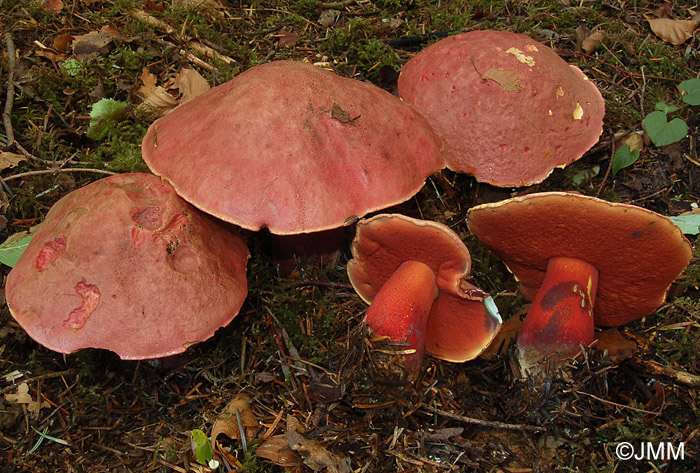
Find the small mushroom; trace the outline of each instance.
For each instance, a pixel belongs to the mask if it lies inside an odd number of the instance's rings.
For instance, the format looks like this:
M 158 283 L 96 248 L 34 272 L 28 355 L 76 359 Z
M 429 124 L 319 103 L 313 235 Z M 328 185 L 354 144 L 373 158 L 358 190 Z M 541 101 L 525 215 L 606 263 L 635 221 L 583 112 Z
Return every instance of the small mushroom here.
M 398 86 L 400 96 L 428 120 L 443 140 L 445 160 L 449 169 L 473 175 L 479 181 L 502 187 L 517 187 L 541 182 L 557 167 L 563 167 L 581 157 L 599 138 L 603 126 L 604 100 L 595 85 L 576 67 L 565 62 L 552 49 L 524 35 L 503 31 L 472 31 L 446 38 L 426 48 L 406 63 L 399 77 Z
M 67 354 L 89 346 L 114 351 L 123 359 L 150 359 L 170 356 L 185 351 L 188 346 L 211 337 L 216 329 L 229 323 L 238 313 L 247 295 L 246 265 L 249 255 L 246 245 L 237 234 L 199 211 L 180 198 L 171 186 L 154 175 L 137 173 L 117 175 L 96 181 L 65 196 L 50 209 L 44 221 L 8 277 L 6 287 L 7 303 L 13 316 L 34 340 L 52 350 Z
M 497 333 L 501 323 L 501 318 L 490 296 L 464 280 L 470 269 L 471 260 L 467 249 L 457 235 L 444 225 L 434 222 L 416 219 L 397 214 L 381 214 L 358 222 L 357 233 L 352 245 L 353 259 L 348 262 L 347 268 L 350 281 L 361 298 L 371 304 L 364 321 L 378 334 L 388 336 L 391 341 L 407 344 L 402 368 L 409 379 L 415 376 L 421 368 L 424 350 L 438 358 L 454 362 L 463 362 L 474 358 L 482 352 Z
M 168 180 L 182 197 L 204 211 L 226 221 L 254 231 L 266 228 L 274 235 L 296 235 L 335 229 L 368 213 L 403 202 L 415 194 L 431 174 L 444 167 L 440 140 L 425 119 L 395 96 L 371 84 L 346 78 L 307 63 L 291 61 L 277 61 L 252 67 L 231 80 L 181 105 L 151 125 L 142 142 L 143 157 L 152 172 Z
M 554 364 L 579 352 L 581 344 L 588 345 L 593 341 L 594 326 L 618 326 L 653 313 L 664 301 L 669 287 L 681 274 L 692 256 L 692 247 L 677 226 L 667 218 L 645 209 L 631 205 L 612 203 L 594 197 L 560 192 L 549 192 L 528 195 L 474 207 L 467 212 L 468 227 L 492 252 L 502 259 L 519 282 L 524 297 L 534 302 L 524 321 L 518 341 L 518 355 L 522 372 L 537 376 L 544 371 L 550 360 Z

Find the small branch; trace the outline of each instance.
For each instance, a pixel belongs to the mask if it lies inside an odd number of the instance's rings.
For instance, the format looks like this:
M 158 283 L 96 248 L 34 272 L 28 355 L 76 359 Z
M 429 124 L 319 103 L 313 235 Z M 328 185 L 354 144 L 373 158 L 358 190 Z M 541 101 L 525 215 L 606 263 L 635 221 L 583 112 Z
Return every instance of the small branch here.
M 21 378 L 17 380 L 21 383 L 25 383 L 30 384 L 37 381 L 70 375 L 78 373 L 76 369 L 70 369 L 62 371 L 55 372 L 39 375 L 29 378 L 22 380 Z M 0 394 L 4 394 L 8 393 L 17 388 L 17 384 L 13 384 L 0 389 Z
M 421 409 L 459 422 L 476 425 L 483 427 L 501 429 L 525 431 L 535 432 L 544 431 L 544 428 L 538 426 L 523 424 L 511 424 L 495 421 L 490 421 L 468 417 L 450 413 L 446 411 L 428 406 L 422 406 Z
M 634 367 L 653 375 L 661 375 L 672 379 L 686 385 L 697 388 L 700 387 L 700 376 L 689 373 L 685 371 L 673 369 L 651 360 L 643 360 L 634 358 L 629 360 L 629 361 Z
M 608 176 L 610 175 L 613 164 L 615 153 L 615 139 L 614 132 L 610 129 L 610 137 L 611 135 L 610 144 L 611 149 L 610 154 L 610 161 L 607 169 L 602 181 L 601 182 L 595 197 L 599 197 L 603 189 L 604 185 L 607 180 Z
M 660 414 L 660 411 L 650 411 L 642 409 L 636 408 L 622 404 L 617 403 L 603 399 L 599 397 L 589 393 L 581 391 L 574 391 L 578 394 L 587 396 L 600 402 L 614 406 L 620 408 L 626 409 L 645 414 L 652 415 L 656 416 Z
M 118 174 L 118 173 L 110 171 L 88 168 L 57 168 L 55 169 L 44 170 L 30 171 L 21 173 L 4 178 L 5 182 L 23 177 L 46 174 L 54 174 L 58 172 L 91 172 L 100 174 L 113 175 Z
M 7 139 L 6 146 L 9 148 L 15 142 L 13 129 L 11 119 L 11 114 L 14 103 L 14 90 L 15 58 L 15 46 L 11 35 L 8 31 L 6 34 L 6 47 L 8 55 L 8 73 L 6 87 L 6 100 L 3 115 L 3 122 Z

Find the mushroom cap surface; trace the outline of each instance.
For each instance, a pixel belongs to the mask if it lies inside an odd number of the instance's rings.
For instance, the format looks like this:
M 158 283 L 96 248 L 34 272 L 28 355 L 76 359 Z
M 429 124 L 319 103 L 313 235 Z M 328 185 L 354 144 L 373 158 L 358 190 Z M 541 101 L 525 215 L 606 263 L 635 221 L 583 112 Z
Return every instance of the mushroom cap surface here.
M 479 205 L 470 209 L 467 215 L 468 228 L 495 254 L 500 257 L 519 282 L 523 296 L 532 301 L 543 280 L 549 259 L 553 257 L 566 257 L 580 259 L 595 266 L 599 272 L 598 287 L 593 311 L 596 326 L 617 326 L 651 314 L 664 302 L 668 288 L 681 275 L 692 255 L 692 247 L 679 228 L 668 218 L 640 207 L 609 202 L 593 197 L 561 192 L 546 192 L 517 197 L 499 202 Z
M 575 66 L 568 64 L 550 48 L 526 36 L 510 32 L 481 30 L 448 37 L 424 49 L 405 64 L 398 80 L 399 95 L 408 103 L 425 116 L 443 140 L 445 160 L 449 169 L 473 175 L 479 181 L 502 187 L 517 187 L 541 182 L 557 167 L 563 167 L 581 157 L 599 138 L 603 126 L 604 101 L 596 86 Z
M 137 173 L 116 175 L 96 181 L 63 197 L 51 209 L 7 279 L 6 292 L 8 305 L 13 316 L 34 340 L 52 350 L 67 353 L 90 347 L 114 351 L 123 359 L 144 359 L 164 357 L 182 352 L 190 345 L 207 339 L 219 328 L 229 323 L 239 311 L 247 295 L 246 265 L 249 255 L 246 245 L 240 237 L 181 199 L 167 182 L 151 174 Z
M 499 330 L 501 321 L 496 309 L 488 310 L 484 300 L 490 300 L 487 294 L 463 280 L 471 268 L 471 258 L 465 245 L 449 227 L 436 222 L 416 219 L 398 214 L 380 214 L 357 223 L 357 232 L 352 244 L 353 259 L 348 262 L 347 268 L 350 281 L 358 294 L 365 302 L 370 303 L 379 290 L 405 261 L 416 261 L 426 264 L 434 271 L 439 294 L 432 307 L 427 321 L 426 334 L 426 351 L 437 358 L 458 362 L 466 361 L 474 358 L 485 349 Z
M 143 157 L 152 171 L 168 180 L 182 197 L 207 213 L 250 230 L 266 227 L 273 233 L 282 235 L 315 232 L 343 226 L 348 219 L 403 202 L 419 191 L 428 176 L 444 167 L 440 140 L 425 119 L 395 96 L 373 85 L 346 78 L 306 63 L 291 61 L 278 61 L 253 67 L 226 83 L 214 88 L 183 104 L 152 124 L 142 142 Z

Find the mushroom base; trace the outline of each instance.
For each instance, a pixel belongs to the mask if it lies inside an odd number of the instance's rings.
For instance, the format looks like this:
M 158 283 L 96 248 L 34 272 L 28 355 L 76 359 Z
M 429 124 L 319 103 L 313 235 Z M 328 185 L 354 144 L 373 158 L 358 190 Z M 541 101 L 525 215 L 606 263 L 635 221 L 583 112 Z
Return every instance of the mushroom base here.
M 277 235 L 271 234 L 271 250 L 273 263 L 277 266 L 280 274 L 285 276 L 290 274 L 295 268 L 295 258 L 315 264 L 325 264 L 336 259 L 338 254 L 346 243 L 345 228 L 340 228 L 318 232 L 290 235 Z
M 549 367 L 556 368 L 561 361 L 578 353 L 581 345 L 588 345 L 594 340 L 594 329 L 593 308 L 598 280 L 598 271 L 596 267 L 579 259 L 563 257 L 556 257 L 549 260 L 546 274 L 543 282 L 524 321 L 518 341 L 517 354 L 523 376 L 529 375 L 535 377 Z

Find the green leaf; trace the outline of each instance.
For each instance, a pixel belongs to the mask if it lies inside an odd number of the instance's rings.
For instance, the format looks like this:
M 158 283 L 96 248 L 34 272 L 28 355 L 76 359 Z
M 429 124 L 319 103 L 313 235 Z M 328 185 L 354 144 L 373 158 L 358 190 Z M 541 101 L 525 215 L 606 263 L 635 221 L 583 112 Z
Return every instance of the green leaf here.
M 618 171 L 633 164 L 639 158 L 640 152 L 639 150 L 631 151 L 630 146 L 628 145 L 624 145 L 617 149 L 613 157 L 612 164 L 612 176 L 614 177 Z
M 663 146 L 677 142 L 681 140 L 687 135 L 688 129 L 686 124 L 681 118 L 676 118 L 668 122 L 666 114 L 660 111 L 655 111 L 648 114 L 644 120 L 644 128 L 649 137 L 657 147 Z
M 592 168 L 584 170 L 578 172 L 572 177 L 572 181 L 574 185 L 578 186 L 598 175 L 600 168 L 601 167 L 595 164 Z
M 190 432 L 191 438 L 191 446 L 197 462 L 205 466 L 208 466 L 209 462 L 214 458 L 213 451 L 206 433 L 199 429 L 194 429 Z
M 680 227 L 681 231 L 685 234 L 696 235 L 700 234 L 700 213 L 693 213 L 689 214 L 669 217 L 676 225 Z
M 14 267 L 36 232 L 39 225 L 37 225 L 26 231 L 19 232 L 11 235 L 0 246 L 0 263 L 4 264 L 10 267 Z
M 696 78 L 694 79 L 690 79 L 682 82 L 677 86 L 681 91 L 685 92 L 682 97 L 682 100 L 686 103 L 692 106 L 700 105 L 700 79 Z
M 673 105 L 668 105 L 662 102 L 658 102 L 655 106 L 656 110 L 663 112 L 664 114 L 668 114 L 678 110 L 678 107 L 672 106 Z
M 89 139 L 100 140 L 105 136 L 110 126 L 118 121 L 124 114 L 128 104 L 111 99 L 103 99 L 93 104 L 90 114 L 91 120 L 87 135 Z

